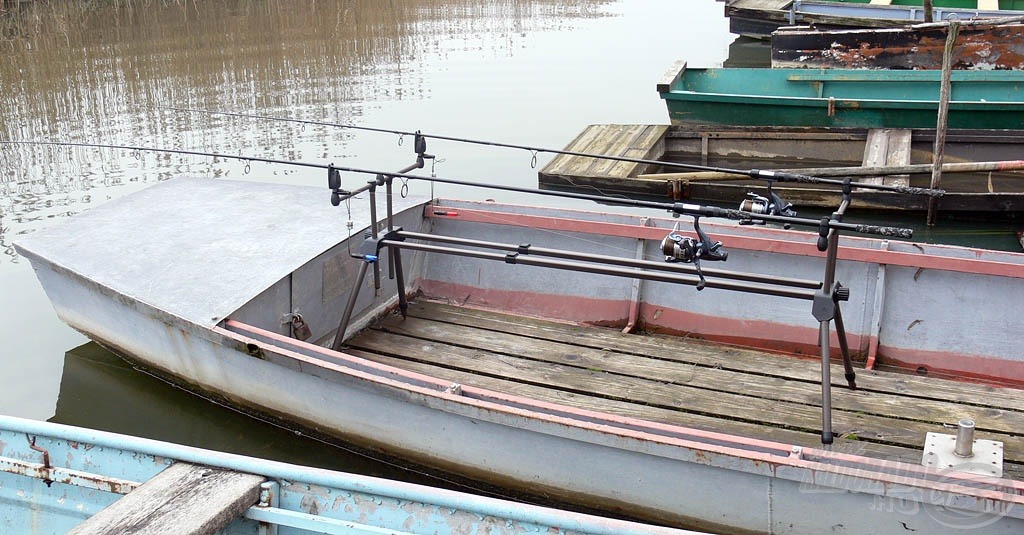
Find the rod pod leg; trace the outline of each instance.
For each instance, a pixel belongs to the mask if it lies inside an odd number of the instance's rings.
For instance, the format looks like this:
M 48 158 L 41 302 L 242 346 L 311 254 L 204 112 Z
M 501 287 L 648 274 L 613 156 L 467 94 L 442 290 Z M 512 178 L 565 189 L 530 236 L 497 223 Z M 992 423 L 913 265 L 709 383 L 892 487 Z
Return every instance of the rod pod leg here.
M 390 253 L 389 255 L 393 260 L 395 268 L 396 281 L 400 312 L 403 318 L 407 318 L 408 302 L 405 289 L 404 276 L 404 271 L 401 258 L 400 248 L 391 246 L 389 249 Z
M 833 439 L 831 415 L 831 381 L 830 358 L 829 335 L 830 331 L 828 319 L 820 321 L 819 335 L 819 339 L 821 350 L 821 378 L 822 400 L 822 423 L 821 438 L 822 444 L 828 445 L 833 443 Z
M 841 308 L 837 303 L 835 309 L 835 326 L 843 358 L 845 377 L 851 390 L 856 390 L 856 375 L 853 367 L 841 313 Z
M 359 270 L 345 307 L 341 320 L 332 345 L 332 350 L 339 351 L 342 347 L 346 331 L 358 296 L 359 290 L 362 285 L 366 275 L 370 262 L 365 260 L 360 263 Z

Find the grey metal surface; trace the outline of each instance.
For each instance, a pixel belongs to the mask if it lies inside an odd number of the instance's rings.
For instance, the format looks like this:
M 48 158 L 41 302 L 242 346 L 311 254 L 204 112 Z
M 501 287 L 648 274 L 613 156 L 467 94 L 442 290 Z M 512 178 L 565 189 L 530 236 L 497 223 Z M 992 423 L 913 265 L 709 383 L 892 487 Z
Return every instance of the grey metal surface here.
M 60 262 L 60 267 L 77 273 L 104 286 L 201 325 L 212 326 L 312 258 L 317 256 L 348 236 L 346 206 L 331 207 L 328 188 L 323 188 L 182 177 L 163 182 L 136 194 L 101 205 L 64 223 L 19 239 L 16 246 L 30 257 L 42 257 Z M 366 200 L 353 200 L 350 211 L 356 231 L 369 225 L 369 208 Z M 425 200 L 396 198 L 396 211 Z
M 998 441 L 979 439 L 972 439 L 970 447 L 970 456 L 962 456 L 957 453 L 957 435 L 928 432 L 926 436 L 922 465 L 939 470 L 966 472 L 983 476 L 1002 477 L 1003 473 L 1003 443 Z

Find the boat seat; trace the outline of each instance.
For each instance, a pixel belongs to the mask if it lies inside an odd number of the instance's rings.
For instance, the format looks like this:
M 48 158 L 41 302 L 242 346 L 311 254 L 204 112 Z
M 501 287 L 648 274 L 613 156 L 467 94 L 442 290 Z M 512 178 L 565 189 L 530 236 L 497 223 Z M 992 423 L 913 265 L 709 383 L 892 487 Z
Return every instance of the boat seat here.
M 977 7 L 982 10 L 998 11 L 1000 9 L 998 0 L 978 0 Z
M 892 1 L 893 0 L 871 0 L 870 4 L 875 5 L 891 5 Z

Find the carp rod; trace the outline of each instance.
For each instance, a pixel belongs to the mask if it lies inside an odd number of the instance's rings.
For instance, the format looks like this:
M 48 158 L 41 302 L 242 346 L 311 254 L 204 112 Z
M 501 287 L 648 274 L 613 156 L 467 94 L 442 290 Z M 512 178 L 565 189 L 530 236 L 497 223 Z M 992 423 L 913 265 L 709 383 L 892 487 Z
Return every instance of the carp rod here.
M 832 185 L 916 195 L 939 197 L 944 195 L 944 190 L 906 186 L 867 183 L 854 181 L 823 178 L 789 171 L 780 171 L 753 169 L 748 170 L 627 157 L 597 154 L 483 140 L 400 130 L 320 121 L 222 111 L 169 106 L 157 106 L 157 108 L 181 112 L 235 117 L 357 130 L 406 136 L 419 136 L 432 139 L 504 148 L 520 149 L 534 153 L 534 164 L 538 153 L 546 153 L 661 166 L 700 171 L 705 171 L 748 176 L 753 179 L 771 181 Z
M 332 194 L 332 204 L 336 205 L 343 200 L 350 198 L 383 184 L 387 177 L 440 183 L 505 191 L 615 204 L 631 207 L 665 210 L 676 215 L 703 216 L 754 222 L 760 221 L 828 229 L 902 238 L 912 238 L 913 229 L 896 227 L 849 223 L 826 217 L 815 219 L 756 213 L 735 209 L 679 202 L 671 203 L 620 198 L 597 195 L 485 183 L 440 177 L 409 174 L 413 169 L 423 168 L 425 159 L 434 159 L 433 155 L 425 154 L 425 142 L 421 136 L 417 141 L 417 162 L 398 172 L 392 172 L 328 164 L 191 150 L 116 144 L 30 140 L 0 140 L 0 145 L 28 145 L 62 147 L 94 148 L 187 155 L 296 166 L 326 170 Z M 375 176 L 361 187 L 352 190 L 341 189 L 341 172 Z

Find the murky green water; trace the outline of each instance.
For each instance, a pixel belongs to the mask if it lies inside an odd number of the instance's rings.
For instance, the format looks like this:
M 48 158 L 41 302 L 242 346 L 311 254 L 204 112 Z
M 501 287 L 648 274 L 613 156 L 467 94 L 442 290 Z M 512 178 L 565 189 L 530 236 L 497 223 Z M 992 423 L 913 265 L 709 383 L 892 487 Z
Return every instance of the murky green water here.
M 148 146 L 393 170 L 412 162 L 412 139 L 396 135 L 178 111 L 170 107 L 228 111 L 430 133 L 559 149 L 590 123 L 665 123 L 668 116 L 653 87 L 667 67 L 680 58 L 704 65 L 722 64 L 731 41 L 721 4 L 711 0 L 392 0 L 144 1 L 131 1 L 132 9 L 101 6 L 100 2 L 53 2 L 0 18 L 0 139 L 61 141 Z M 227 159 L 125 150 L 0 145 L 0 413 L 98 428 L 217 449 L 417 481 L 419 475 L 304 438 L 190 396 L 133 370 L 58 321 L 26 260 L 17 256 L 11 243 L 23 234 L 65 223 L 79 212 L 177 175 L 325 185 L 321 171 Z M 536 172 L 550 157 L 518 151 L 436 141 L 428 149 L 439 157 L 433 171 L 440 176 L 536 187 Z M 536 201 L 522 196 L 440 186 L 434 192 L 462 197 Z M 349 184 L 366 180 L 346 175 Z

